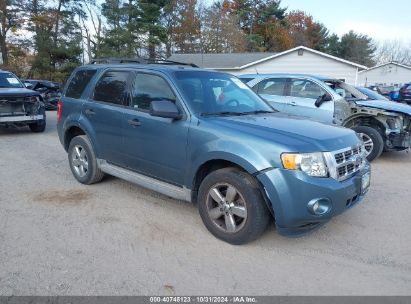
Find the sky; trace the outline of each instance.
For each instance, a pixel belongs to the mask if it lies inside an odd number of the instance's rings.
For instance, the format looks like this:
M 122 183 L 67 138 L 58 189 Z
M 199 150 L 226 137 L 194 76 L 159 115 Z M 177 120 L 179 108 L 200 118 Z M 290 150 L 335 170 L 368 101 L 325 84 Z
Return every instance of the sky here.
M 338 1 L 320 0 L 281 0 L 282 7 L 288 7 L 288 11 L 295 10 L 302 10 L 313 16 L 315 20 L 324 24 L 331 32 L 342 35 L 352 30 L 369 36 L 377 41 L 392 40 L 400 40 L 407 44 L 411 44 L 411 0 L 342 0 Z

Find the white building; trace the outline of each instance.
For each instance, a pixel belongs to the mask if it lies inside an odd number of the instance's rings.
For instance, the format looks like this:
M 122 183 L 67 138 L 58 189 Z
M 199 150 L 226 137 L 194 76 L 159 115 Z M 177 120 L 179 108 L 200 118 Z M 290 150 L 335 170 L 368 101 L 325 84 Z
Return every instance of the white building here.
M 359 75 L 359 84 L 365 86 L 376 85 L 389 86 L 393 85 L 398 87 L 406 83 L 411 83 L 411 67 L 394 62 L 390 62 L 388 63 L 376 66 L 360 72 Z
M 367 69 L 367 67 L 330 55 L 302 46 L 301 46 L 279 53 L 236 53 L 214 54 L 174 54 L 168 59 L 174 61 L 192 63 L 204 68 L 224 71 L 236 75 L 254 73 L 288 73 L 309 74 L 324 75 L 339 79 L 342 79 L 351 84 L 355 84 L 358 82 L 359 72 Z

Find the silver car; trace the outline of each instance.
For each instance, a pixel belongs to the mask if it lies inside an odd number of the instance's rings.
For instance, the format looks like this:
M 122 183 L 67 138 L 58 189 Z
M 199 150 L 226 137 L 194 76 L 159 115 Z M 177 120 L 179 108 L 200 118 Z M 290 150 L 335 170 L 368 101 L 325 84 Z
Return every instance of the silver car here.
M 295 74 L 248 74 L 239 77 L 273 107 L 279 111 L 295 116 L 299 116 L 329 124 L 344 126 L 355 130 L 363 140 L 367 153 L 367 157 L 370 161 L 380 156 L 383 151 L 402 150 L 409 149 L 411 142 L 411 107 L 381 100 L 371 100 L 357 89 L 341 80 L 322 76 Z

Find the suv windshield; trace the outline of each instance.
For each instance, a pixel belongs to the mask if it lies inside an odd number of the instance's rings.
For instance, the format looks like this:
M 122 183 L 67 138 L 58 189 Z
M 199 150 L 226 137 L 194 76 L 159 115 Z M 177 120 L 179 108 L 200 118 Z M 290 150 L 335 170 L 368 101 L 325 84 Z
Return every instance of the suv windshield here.
M 271 113 L 275 111 L 238 78 L 224 73 L 201 71 L 178 71 L 173 73 L 177 81 L 177 84 L 186 99 L 189 103 L 189 107 L 197 114 L 206 115 L 242 115 L 262 113 Z
M 9 73 L 0 73 L 0 88 L 22 88 L 23 86 L 21 82 L 13 74 Z

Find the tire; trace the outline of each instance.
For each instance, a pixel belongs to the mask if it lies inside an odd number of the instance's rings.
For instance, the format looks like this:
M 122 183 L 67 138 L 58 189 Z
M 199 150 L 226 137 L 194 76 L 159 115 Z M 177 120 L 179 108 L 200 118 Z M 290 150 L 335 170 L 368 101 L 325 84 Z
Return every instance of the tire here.
M 371 162 L 373 160 L 377 158 L 382 154 L 384 147 L 384 141 L 382 136 L 379 131 L 374 128 L 366 126 L 358 126 L 353 128 L 353 130 L 357 132 L 361 137 L 366 147 L 367 153 L 367 160 Z M 367 141 L 372 146 L 369 151 L 367 148 Z
M 70 142 L 68 152 L 68 158 L 71 171 L 74 176 L 80 183 L 89 185 L 101 181 L 105 174 L 98 168 L 97 161 L 93 148 L 90 141 L 88 137 L 84 135 L 73 137 L 73 139 Z
M 45 120 L 41 120 L 41 121 L 34 123 L 30 123 L 29 126 L 30 130 L 35 133 L 40 133 L 45 131 L 46 126 L 46 122 Z
M 217 238 L 234 245 L 239 245 L 248 243 L 258 238 L 266 229 L 272 218 L 259 188 L 253 177 L 246 173 L 236 168 L 225 168 L 214 171 L 205 177 L 199 188 L 198 203 L 199 212 L 204 224 L 209 231 Z M 219 204 L 213 197 L 222 198 L 229 203 L 224 203 L 221 199 Z M 218 189 L 219 195 L 213 190 Z

